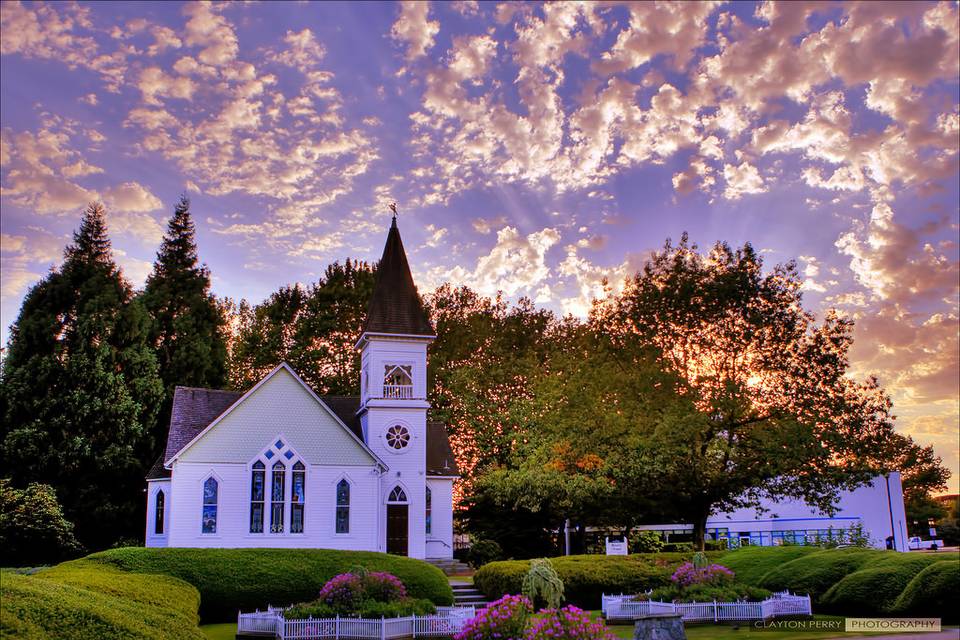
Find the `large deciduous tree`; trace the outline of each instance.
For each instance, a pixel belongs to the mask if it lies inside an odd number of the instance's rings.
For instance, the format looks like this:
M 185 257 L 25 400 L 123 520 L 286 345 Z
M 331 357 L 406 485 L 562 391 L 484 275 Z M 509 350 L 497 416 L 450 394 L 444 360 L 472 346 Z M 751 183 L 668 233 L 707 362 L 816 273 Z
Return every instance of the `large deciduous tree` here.
M 374 283 L 375 271 L 369 264 L 349 260 L 329 265 L 320 280 L 309 288 L 298 285 L 281 288 L 262 303 L 253 307 L 242 301 L 237 312 L 238 329 L 232 344 L 230 357 L 233 387 L 240 389 L 248 389 L 280 362 L 287 361 L 314 389 L 323 394 L 357 394 L 359 390 L 359 356 L 354 347 L 362 329 Z
M 13 328 L 0 384 L 0 440 L 4 469 L 16 487 L 24 487 L 33 481 L 54 486 L 68 519 L 75 523 L 77 537 L 88 547 L 101 548 L 125 536 L 139 535 L 142 527 L 142 453 L 148 439 L 147 429 L 155 420 L 163 389 L 154 355 L 147 341 L 149 318 L 114 262 L 102 205 L 95 203 L 88 208 L 61 265 L 29 291 Z
M 669 491 L 675 510 L 694 525 L 694 544 L 703 549 L 706 519 L 712 512 L 759 506 L 761 498 L 797 497 L 830 512 L 841 490 L 861 484 L 886 465 L 877 464 L 892 435 L 891 401 L 874 378 L 859 383 L 847 376 L 852 322 L 829 312 L 820 325 L 801 307 L 801 279 L 792 263 L 764 272 L 762 261 L 749 244 L 735 250 L 720 242 L 704 255 L 684 237 L 677 247 L 668 242 L 627 285 L 623 292 L 597 308 L 590 321 L 606 328 L 614 348 L 627 355 L 652 349 L 663 371 L 678 381 L 669 428 L 657 428 L 647 442 L 660 470 L 661 491 Z
M 200 264 L 189 200 L 184 195 L 177 204 L 140 299 L 152 318 L 149 336 L 150 342 L 156 353 L 165 392 L 164 406 L 151 436 L 153 442 L 149 453 L 154 456 L 163 448 L 174 389 L 176 385 L 221 388 L 227 383 L 226 360 L 227 355 L 226 320 L 211 290 L 210 274 L 206 265 Z

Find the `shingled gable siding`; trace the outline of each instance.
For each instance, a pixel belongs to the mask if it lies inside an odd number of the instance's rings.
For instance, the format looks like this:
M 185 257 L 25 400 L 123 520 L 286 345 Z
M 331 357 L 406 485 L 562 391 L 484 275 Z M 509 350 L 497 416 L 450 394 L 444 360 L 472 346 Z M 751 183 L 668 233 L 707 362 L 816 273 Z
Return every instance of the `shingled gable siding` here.
M 286 369 L 280 369 L 268 380 L 181 454 L 180 463 L 209 463 L 216 462 L 233 463 L 250 460 L 273 442 L 278 434 L 285 435 L 289 444 L 311 465 L 368 466 L 376 462 L 354 437 L 336 421 Z

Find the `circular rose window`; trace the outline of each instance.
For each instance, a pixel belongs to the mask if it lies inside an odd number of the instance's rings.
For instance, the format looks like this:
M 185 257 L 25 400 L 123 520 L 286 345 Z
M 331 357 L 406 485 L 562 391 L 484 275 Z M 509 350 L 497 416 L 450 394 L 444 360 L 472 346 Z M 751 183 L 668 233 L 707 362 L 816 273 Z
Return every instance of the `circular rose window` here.
M 386 439 L 388 446 L 396 450 L 400 450 L 406 447 L 410 440 L 410 435 L 408 429 L 400 424 L 389 427 L 386 433 Z

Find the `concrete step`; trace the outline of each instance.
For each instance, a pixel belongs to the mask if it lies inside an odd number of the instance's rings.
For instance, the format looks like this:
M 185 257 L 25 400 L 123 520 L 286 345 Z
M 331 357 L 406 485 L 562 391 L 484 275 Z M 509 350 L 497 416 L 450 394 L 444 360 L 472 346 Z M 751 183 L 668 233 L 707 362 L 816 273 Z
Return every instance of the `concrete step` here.
M 470 566 L 455 559 L 451 558 L 440 558 L 438 559 L 427 559 L 426 561 L 436 566 L 447 575 L 454 575 L 468 573 L 472 572 Z

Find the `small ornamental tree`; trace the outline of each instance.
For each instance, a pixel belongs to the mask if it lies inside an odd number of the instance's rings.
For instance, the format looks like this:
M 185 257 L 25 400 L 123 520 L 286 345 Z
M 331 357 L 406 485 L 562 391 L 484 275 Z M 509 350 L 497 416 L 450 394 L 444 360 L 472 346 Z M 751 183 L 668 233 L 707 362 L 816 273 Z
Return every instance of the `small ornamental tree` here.
M 73 535 L 73 524 L 66 519 L 52 487 L 44 484 L 32 483 L 22 490 L 13 488 L 5 478 L 0 483 L 0 565 L 5 566 L 26 566 L 52 564 L 81 553 L 82 548 Z
M 530 568 L 522 581 L 522 593 L 535 606 L 545 602 L 546 608 L 555 609 L 559 607 L 564 597 L 564 584 L 548 558 L 532 559 Z

